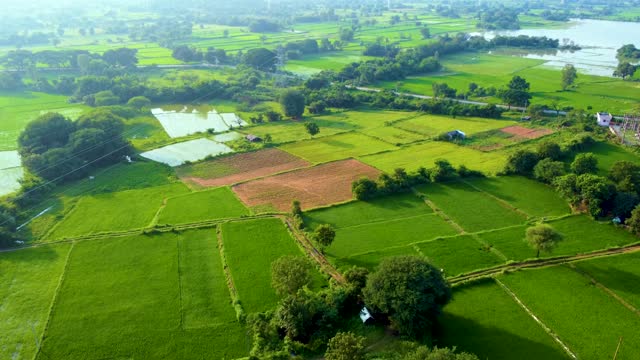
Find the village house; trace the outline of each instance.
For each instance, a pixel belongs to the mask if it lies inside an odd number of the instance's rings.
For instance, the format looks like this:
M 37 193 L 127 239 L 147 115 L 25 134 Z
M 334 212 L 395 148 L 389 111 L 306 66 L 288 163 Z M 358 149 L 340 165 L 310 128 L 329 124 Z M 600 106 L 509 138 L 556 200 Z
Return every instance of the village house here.
M 250 134 L 245 137 L 247 141 L 252 142 L 261 142 L 262 140 L 261 138 L 255 135 L 251 134 Z
M 597 120 L 597 122 L 599 126 L 607 127 L 610 126 L 613 119 L 613 116 L 609 113 L 599 112 L 596 114 Z

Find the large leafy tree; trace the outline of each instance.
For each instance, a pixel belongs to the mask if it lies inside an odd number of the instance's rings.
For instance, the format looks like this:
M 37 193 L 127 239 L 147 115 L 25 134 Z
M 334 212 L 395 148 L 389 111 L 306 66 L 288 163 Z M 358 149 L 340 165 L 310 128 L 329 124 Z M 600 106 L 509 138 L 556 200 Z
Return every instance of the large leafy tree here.
M 314 238 L 321 246 L 325 247 L 330 246 L 335 238 L 336 233 L 332 226 L 328 224 L 322 224 L 317 227 L 314 233 Z
M 572 85 L 573 85 L 578 76 L 576 68 L 571 64 L 566 64 L 562 70 L 562 89 L 565 90 L 571 86 Z
M 415 256 L 390 257 L 381 262 L 376 272 L 370 275 L 363 293 L 366 305 L 375 313 L 388 317 L 393 327 L 402 334 L 414 337 L 418 336 L 429 329 L 440 313 L 442 308 L 451 298 L 451 290 L 440 271 L 422 258 Z
M 531 97 L 529 92 L 530 88 L 530 84 L 523 78 L 519 76 L 514 76 L 507 85 L 507 89 L 503 90 L 500 95 L 501 95 L 502 100 L 510 106 L 513 105 L 524 106 L 528 101 Z
M 251 67 L 258 70 L 266 71 L 271 72 L 275 71 L 277 60 L 277 56 L 273 51 L 263 48 L 254 48 L 256 49 L 251 49 L 246 52 L 242 59 L 242 63 Z
M 613 71 L 613 76 L 617 77 L 621 77 L 623 80 L 630 77 L 634 77 L 633 76 L 638 68 L 628 62 L 624 61 L 618 64 L 617 68 Z
M 28 124 L 23 132 L 19 136 L 18 141 L 20 152 L 23 157 L 29 154 L 41 154 L 50 149 L 64 146 L 68 141 L 71 134 L 75 129 L 74 123 L 59 113 L 46 113 Z
M 591 153 L 582 153 L 577 155 L 571 165 L 571 170 L 578 175 L 587 174 L 593 174 L 597 172 L 597 165 L 598 161 L 596 157 Z
M 631 232 L 637 235 L 640 235 L 640 206 L 638 206 L 631 212 L 631 217 L 626 220 L 626 224 Z
M 505 168 L 505 172 L 508 173 L 526 175 L 531 173 L 538 161 L 538 156 L 533 152 L 526 150 L 518 150 L 509 156 Z
M 609 169 L 609 178 L 616 183 L 617 188 L 622 191 L 631 192 L 640 192 L 640 165 L 629 161 L 618 161 Z
M 526 241 L 532 248 L 536 250 L 536 258 L 539 257 L 541 251 L 550 252 L 562 238 L 561 234 L 560 234 L 554 229 L 550 225 L 544 224 L 540 224 L 527 228 L 526 233 Z
M 305 100 L 304 95 L 300 92 L 296 90 L 286 90 L 281 94 L 280 99 L 280 103 L 283 111 L 286 116 L 293 118 L 299 118 L 303 115 L 305 107 Z
M 276 291 L 278 293 L 282 295 L 289 295 L 294 294 L 305 285 L 308 285 L 311 280 L 310 269 L 311 268 L 309 263 L 305 258 L 297 256 L 293 256 L 284 256 L 274 261 L 271 266 L 272 286 Z
M 338 332 L 333 338 L 329 340 L 325 357 L 326 360 L 362 360 L 365 358 L 364 343 L 365 338 L 361 336 L 357 336 L 351 332 Z

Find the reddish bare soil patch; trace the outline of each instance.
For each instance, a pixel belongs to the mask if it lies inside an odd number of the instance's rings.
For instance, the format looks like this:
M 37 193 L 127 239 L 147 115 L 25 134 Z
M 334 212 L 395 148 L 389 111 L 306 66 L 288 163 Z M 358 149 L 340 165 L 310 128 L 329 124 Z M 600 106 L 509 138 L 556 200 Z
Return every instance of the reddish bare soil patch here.
M 519 126 L 512 126 L 501 129 L 502 132 L 513 135 L 520 138 L 529 139 L 534 139 L 542 137 L 553 133 L 553 131 L 549 129 L 534 129 L 526 128 Z
M 178 168 L 178 174 L 183 181 L 205 187 L 214 187 L 228 185 L 303 167 L 307 167 L 312 164 L 287 152 L 273 148 L 247 153 L 238 154 L 197 164 L 191 166 Z
M 308 209 L 340 202 L 346 201 L 352 198 L 351 186 L 352 182 L 364 176 L 374 179 L 378 177 L 381 171 L 353 159 L 349 159 L 298 170 L 248 182 L 234 186 L 233 189 L 241 200 L 250 207 L 271 207 L 281 211 L 289 211 L 293 200 L 300 200 L 303 209 Z

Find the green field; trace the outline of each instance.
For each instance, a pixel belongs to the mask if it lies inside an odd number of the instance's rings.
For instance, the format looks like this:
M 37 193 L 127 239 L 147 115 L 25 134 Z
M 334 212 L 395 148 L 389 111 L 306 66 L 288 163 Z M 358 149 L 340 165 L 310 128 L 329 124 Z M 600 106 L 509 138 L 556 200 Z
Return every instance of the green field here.
M 222 268 L 215 247 L 215 231 L 207 230 L 157 236 L 140 236 L 78 243 L 74 246 L 63 282 L 56 300 L 38 359 L 62 358 L 66 359 L 107 358 L 150 358 L 183 359 L 236 358 L 246 355 L 244 331 L 236 321 L 222 274 Z M 208 283 L 199 283 L 204 275 Z
M 581 275 L 565 266 L 537 270 L 521 271 L 515 274 L 499 277 L 538 318 L 555 332 L 579 358 L 590 359 L 613 358 L 620 336 L 624 341 L 619 350 L 618 359 L 633 359 L 640 351 L 640 339 L 637 335 L 640 331 L 640 322 L 637 314 L 631 311 L 601 289 L 597 288 Z
M 420 252 L 432 263 L 436 266 L 444 270 L 446 276 L 452 276 L 478 269 L 492 267 L 505 262 L 497 255 L 489 250 L 484 248 L 482 244 L 475 240 L 472 236 L 466 235 L 439 239 L 431 241 L 420 243 L 416 245 Z
M 76 206 L 57 226 L 49 237 L 51 239 L 57 239 L 94 233 L 142 228 L 150 224 L 158 210 L 166 198 L 187 193 L 188 189 L 182 184 L 167 185 L 137 190 L 132 190 L 81 197 Z
M 170 224 L 193 223 L 208 220 L 231 218 L 235 218 L 250 214 L 249 212 L 228 187 L 222 187 L 211 190 L 196 192 L 171 198 L 168 199 L 166 204 L 159 214 L 158 221 L 159 224 Z
M 583 271 L 591 277 L 622 298 L 636 308 L 640 308 L 640 294 L 636 285 L 640 278 L 640 253 L 634 253 L 579 262 L 574 264 L 579 270 Z
M 571 210 L 567 203 L 550 187 L 539 182 L 523 177 L 514 177 L 516 176 L 502 177 L 477 178 L 466 180 L 469 184 L 482 190 L 507 202 L 514 207 L 526 213 L 531 216 L 540 217 L 549 217 L 558 216 L 569 214 Z
M 502 204 L 484 193 L 477 190 L 461 182 L 453 182 L 446 184 L 438 184 L 434 183 L 420 186 L 418 190 L 422 193 L 450 218 L 457 223 L 468 232 L 475 232 L 483 230 L 494 229 L 521 224 L 525 222 L 525 217 Z
M 381 170 L 387 172 L 391 172 L 397 168 L 404 168 L 409 171 L 413 171 L 421 167 L 429 168 L 433 166 L 434 161 L 440 159 L 446 159 L 455 166 L 464 165 L 471 169 L 493 174 L 503 170 L 506 160 L 506 155 L 500 152 L 483 152 L 446 142 L 427 142 L 420 144 L 407 146 L 403 147 L 396 151 L 385 152 L 378 154 L 360 157 L 360 160 Z
M 455 130 L 459 130 L 463 132 L 468 136 L 472 136 L 478 133 L 502 128 L 516 124 L 516 121 L 506 120 L 501 120 L 477 118 L 456 117 L 456 118 L 434 115 L 425 115 L 414 118 L 394 123 L 394 127 L 421 134 L 430 138 L 435 137 L 443 133 Z
M 33 92 L 0 92 L 0 119 L 4 119 L 0 122 L 0 151 L 16 149 L 18 136 L 28 122 L 47 112 L 57 112 L 74 119 L 88 107 L 78 104 L 71 104 L 67 102 L 68 97 L 61 95 L 55 95 Z
M 0 324 L 0 358 L 7 359 L 33 359 L 37 350 L 34 336 L 39 337 L 45 329 L 53 299 L 66 263 L 70 245 L 62 244 L 0 254 L 0 295 L 2 302 L 0 309 L 0 316 L 3 320 Z
M 272 308 L 277 302 L 279 298 L 271 286 L 271 263 L 282 256 L 289 255 L 295 255 L 304 256 L 280 219 L 260 219 L 225 223 L 222 227 L 222 235 L 224 239 L 224 250 L 228 265 L 243 308 L 248 313 L 261 312 Z
M 440 346 L 456 346 L 459 350 L 475 353 L 480 359 L 568 359 L 569 357 L 557 343 L 498 285 L 492 280 L 487 280 L 456 287 L 453 294 L 453 301 L 446 306 L 439 322 L 441 329 L 436 337 L 436 344 Z
M 371 137 L 357 133 L 347 133 L 333 136 L 298 142 L 281 146 L 280 149 L 314 163 L 320 163 L 386 151 L 394 150 L 396 147 Z
M 619 161 L 628 161 L 636 163 L 640 162 L 640 157 L 623 147 L 604 142 L 598 142 L 587 150 L 595 155 L 598 160 L 598 170 L 601 175 L 607 175 L 613 164 Z

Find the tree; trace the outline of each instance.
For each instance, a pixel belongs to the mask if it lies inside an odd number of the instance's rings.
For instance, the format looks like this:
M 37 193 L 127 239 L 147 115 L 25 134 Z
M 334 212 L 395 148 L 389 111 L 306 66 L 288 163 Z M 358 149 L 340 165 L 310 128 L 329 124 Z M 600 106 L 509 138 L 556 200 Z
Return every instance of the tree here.
M 351 332 L 338 332 L 333 338 L 329 340 L 325 357 L 326 360 L 364 360 L 364 342 L 365 338 L 361 336 L 357 336 Z
M 571 86 L 572 85 L 573 85 L 578 76 L 576 68 L 571 64 L 567 64 L 563 67 L 562 72 L 562 89 L 565 90 Z
M 353 40 L 354 38 L 354 30 L 353 30 L 349 28 L 341 28 L 340 31 L 339 36 L 341 41 L 344 42 L 349 42 Z
M 627 219 L 625 223 L 629 228 L 629 229 L 633 234 L 638 235 L 640 236 L 640 206 L 638 206 L 631 212 L 631 216 Z
M 271 275 L 272 279 L 271 284 L 278 294 L 283 295 L 281 296 L 294 294 L 301 288 L 309 284 L 311 280 L 310 269 L 310 265 L 307 259 L 299 256 L 288 255 L 281 257 L 273 262 L 271 265 Z
M 528 107 L 527 111 L 532 120 L 540 120 L 544 117 L 545 113 L 545 108 L 543 105 L 537 104 L 533 104 Z
M 443 181 L 451 179 L 455 177 L 457 173 L 455 168 L 446 160 L 442 159 L 439 159 L 434 162 L 435 163 L 435 167 L 429 171 L 430 180 L 433 182 Z
M 640 165 L 629 161 L 618 161 L 610 168 L 608 176 L 616 185 L 620 191 L 629 192 L 640 192 Z
M 528 101 L 531 97 L 529 92 L 530 88 L 530 84 L 523 78 L 516 75 L 510 81 L 507 86 L 507 89 L 501 92 L 501 97 L 505 103 L 507 103 L 509 106 L 514 105 L 524 106 Z
M 112 66 L 117 66 L 126 67 L 135 66 L 138 62 L 136 55 L 138 50 L 129 48 L 120 48 L 116 49 L 107 50 L 102 56 L 103 60 Z
M 51 112 L 40 116 L 36 119 L 28 123 L 23 131 L 18 138 L 19 151 L 23 157 L 30 153 L 35 154 L 41 154 L 50 149 L 64 146 L 68 141 L 70 135 L 75 129 L 74 123 L 59 113 L 51 113 Z
M 551 183 L 558 177 L 565 175 L 565 167 L 564 162 L 554 161 L 550 158 L 546 158 L 538 162 L 534 168 L 533 173 L 536 178 L 546 183 Z
M 618 217 L 623 221 L 629 217 L 634 209 L 640 202 L 640 197 L 636 193 L 624 192 L 619 192 L 614 195 L 613 201 L 613 207 L 612 211 L 614 216 Z
M 133 97 L 128 100 L 127 105 L 134 108 L 138 110 L 149 107 L 151 103 L 151 101 L 147 98 L 143 96 L 135 96 L 137 97 Z
M 587 174 L 592 174 L 597 172 L 597 165 L 598 161 L 594 154 L 590 153 L 581 153 L 576 156 L 574 160 L 571 164 L 571 169 L 574 173 L 578 175 Z
M 425 39 L 429 39 L 431 36 L 429 28 L 425 26 L 420 29 L 420 32 L 424 40 Z
M 367 200 L 372 198 L 376 196 L 378 192 L 378 186 L 376 182 L 366 177 L 363 177 L 358 180 L 352 183 L 352 192 L 354 196 L 357 200 Z
M 285 115 L 292 118 L 299 118 L 303 115 L 305 108 L 305 100 L 304 95 L 300 92 L 296 90 L 286 90 L 281 94 L 280 99 L 280 104 Z
M 275 71 L 276 67 L 277 58 L 276 54 L 272 51 L 264 48 L 255 48 L 247 51 L 242 58 L 242 63 L 251 67 L 258 70 L 264 71 L 271 72 Z
M 348 284 L 352 285 L 360 291 L 366 286 L 366 281 L 370 271 L 366 268 L 353 266 L 353 267 L 345 271 L 343 275 Z
M 314 238 L 321 246 L 326 247 L 330 246 L 335 238 L 336 233 L 332 226 L 328 224 L 322 224 L 317 227 L 314 233 Z
M 539 143 L 537 147 L 537 153 L 540 159 L 548 158 L 552 160 L 559 160 L 562 156 L 562 152 L 561 148 L 559 144 L 551 141 L 544 141 L 546 142 Z
M 304 125 L 306 130 L 311 136 L 312 137 L 319 133 L 320 131 L 320 130 L 317 124 L 313 122 L 306 122 Z
M 538 161 L 538 156 L 534 153 L 530 151 L 526 150 L 519 150 L 507 157 L 507 163 L 505 167 L 505 172 L 511 174 L 515 174 L 526 175 L 530 174 L 533 169 Z
M 617 67 L 613 73 L 613 76 L 617 77 L 621 77 L 623 80 L 629 77 L 633 77 L 637 69 L 637 67 L 625 61 L 626 62 L 620 62 Z
M 418 336 L 430 327 L 440 313 L 443 306 L 448 303 L 451 298 L 451 290 L 440 270 L 434 267 L 421 257 L 413 256 L 401 256 L 384 259 L 378 267 L 377 271 L 370 275 L 363 291 L 365 304 L 374 312 L 388 317 L 393 327 L 402 334 L 414 337 Z
M 534 226 L 527 228 L 526 233 L 526 241 L 531 247 L 537 251 L 536 256 L 538 258 L 541 251 L 550 252 L 562 238 L 561 234 L 558 233 L 554 228 L 547 224 L 539 224 Z
M 444 348 L 440 348 L 436 347 L 430 350 L 427 346 L 419 346 L 411 351 L 402 355 L 398 360 L 480 360 L 476 355 L 468 353 L 456 353 L 456 349 Z

